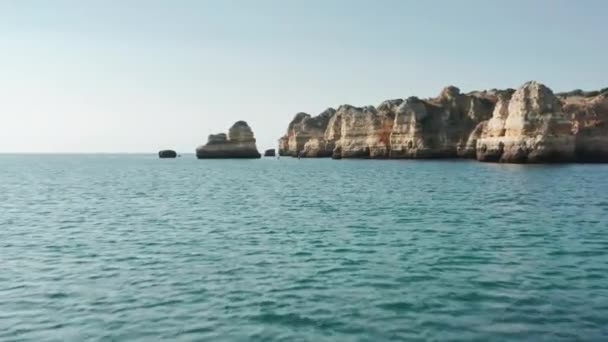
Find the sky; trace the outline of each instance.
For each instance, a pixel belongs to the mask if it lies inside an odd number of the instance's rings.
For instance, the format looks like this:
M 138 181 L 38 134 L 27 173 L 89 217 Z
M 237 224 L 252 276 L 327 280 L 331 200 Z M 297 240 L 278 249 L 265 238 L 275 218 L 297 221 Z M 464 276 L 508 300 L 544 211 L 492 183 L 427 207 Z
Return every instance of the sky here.
M 539 80 L 558 92 L 579 88 L 590 90 L 608 87 L 608 26 L 606 20 L 608 1 L 600 0 L 425 1 L 391 0 L 251 0 L 247 1 L 163 0 L 0 0 L 0 152 L 155 152 L 161 149 L 174 149 L 181 153 L 190 153 L 212 133 L 226 132 L 236 120 L 247 120 L 256 135 L 259 149 L 273 148 L 295 114 L 302 111 L 315 115 L 327 108 L 347 103 L 358 106 L 376 105 L 386 99 L 436 96 L 445 85 L 457 85 L 463 92 L 479 89 L 517 87 L 529 80 Z

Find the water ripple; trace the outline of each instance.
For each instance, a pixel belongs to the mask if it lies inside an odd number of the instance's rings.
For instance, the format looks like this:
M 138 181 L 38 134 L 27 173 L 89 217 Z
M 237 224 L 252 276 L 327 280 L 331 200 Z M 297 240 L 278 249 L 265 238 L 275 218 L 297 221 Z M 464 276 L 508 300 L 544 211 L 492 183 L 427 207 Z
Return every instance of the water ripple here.
M 139 341 L 160 340 L 315 341 L 444 340 L 559 341 L 608 339 L 608 190 L 607 165 L 544 166 L 498 165 L 469 162 L 320 160 L 197 161 L 190 156 L 165 162 L 150 156 L 66 156 L 2 155 L 0 159 L 0 341 Z

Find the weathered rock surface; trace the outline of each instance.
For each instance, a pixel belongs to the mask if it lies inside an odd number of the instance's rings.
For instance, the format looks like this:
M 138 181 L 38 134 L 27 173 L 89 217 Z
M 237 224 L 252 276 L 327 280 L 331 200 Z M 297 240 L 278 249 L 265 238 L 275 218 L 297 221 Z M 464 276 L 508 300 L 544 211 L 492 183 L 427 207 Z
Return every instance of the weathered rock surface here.
M 177 156 L 177 155 L 176 151 L 170 150 L 160 150 L 158 154 L 160 159 L 171 158 L 176 158 Z
M 481 161 L 523 163 L 586 161 L 584 162 L 608 162 L 608 88 L 592 92 L 575 91 L 556 95 L 547 87 L 533 80 L 516 89 L 478 91 L 462 94 L 458 88 L 451 86 L 444 88 L 438 97 L 427 99 L 410 98 L 385 101 L 377 107 L 358 107 L 343 105 L 336 110 L 330 108 L 314 118 L 307 113 L 298 113 L 289 125 L 287 134 L 279 140 L 279 154 L 285 156 L 351 158 L 473 158 Z
M 562 111 L 562 103 L 552 92 L 548 87 L 536 82 L 528 82 L 516 91 L 510 99 L 506 110 L 498 106 L 481 137 L 477 142 L 477 159 L 483 161 L 494 161 L 519 163 L 530 162 L 534 163 L 543 162 L 559 162 L 576 161 L 574 152 L 575 146 L 572 131 L 572 123 Z
M 276 152 L 275 149 L 267 149 L 264 154 L 265 157 L 272 157 L 276 156 Z
M 489 119 L 497 96 L 486 92 L 473 95 L 463 94 L 455 87 L 447 87 L 437 98 L 425 100 L 412 97 L 405 100 L 399 99 L 386 101 L 378 106 L 356 107 L 348 105 L 340 106 L 337 111 L 328 110 L 316 117 L 303 113 L 298 113 L 289 126 L 288 133 L 279 140 L 281 155 L 314 157 L 353 158 L 418 158 L 451 157 L 475 153 L 467 152 L 465 148 L 471 133 L 480 121 Z M 304 124 L 311 121 L 318 123 L 313 130 Z
M 574 135 L 575 154 L 578 161 L 583 162 L 608 162 L 608 88 L 604 88 L 597 96 L 584 97 L 578 96 L 559 97 L 564 102 L 563 111 L 572 121 L 572 132 Z
M 196 148 L 196 156 L 200 159 L 223 158 L 260 158 L 261 156 L 257 149 L 254 135 L 251 129 L 245 121 L 237 121 L 229 130 L 228 135 L 222 133 L 209 135 L 207 143 Z
M 300 156 L 305 157 L 329 157 L 333 151 L 333 146 L 327 146 L 327 142 L 325 138 L 325 133 L 330 119 L 336 112 L 333 108 L 329 108 L 316 117 L 312 117 L 308 114 L 304 113 L 298 113 L 289 125 L 287 134 L 279 140 L 279 155 L 296 157 Z

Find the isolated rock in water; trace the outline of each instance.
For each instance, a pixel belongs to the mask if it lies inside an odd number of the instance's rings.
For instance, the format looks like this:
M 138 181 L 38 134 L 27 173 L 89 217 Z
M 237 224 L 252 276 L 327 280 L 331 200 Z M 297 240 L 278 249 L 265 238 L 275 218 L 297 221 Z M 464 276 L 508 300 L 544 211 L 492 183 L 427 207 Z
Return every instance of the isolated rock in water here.
M 265 151 L 264 156 L 267 157 L 272 157 L 276 156 L 276 154 L 275 149 L 269 149 Z
M 176 151 L 170 150 L 162 150 L 158 152 L 159 158 L 163 159 L 166 158 L 176 158 L 177 156 L 177 155 Z
M 229 130 L 228 135 L 222 133 L 209 135 L 207 143 L 205 145 L 197 147 L 196 154 L 197 158 L 201 159 L 220 158 L 260 158 L 261 156 L 257 149 L 254 135 L 251 129 L 245 121 L 237 121 Z
M 559 162 L 581 161 L 586 162 L 608 162 L 608 87 L 598 91 L 587 91 L 577 90 L 556 95 L 547 87 L 532 80 L 518 89 L 475 91 L 464 94 L 455 86 L 447 86 L 436 98 L 422 99 L 414 97 L 385 101 L 377 107 L 356 107 L 342 104 L 337 110 L 329 109 L 314 117 L 304 113 L 298 113 L 288 126 L 287 134 L 279 140 L 279 155 L 299 157 L 372 158 L 475 158 L 481 161 L 520 163 Z

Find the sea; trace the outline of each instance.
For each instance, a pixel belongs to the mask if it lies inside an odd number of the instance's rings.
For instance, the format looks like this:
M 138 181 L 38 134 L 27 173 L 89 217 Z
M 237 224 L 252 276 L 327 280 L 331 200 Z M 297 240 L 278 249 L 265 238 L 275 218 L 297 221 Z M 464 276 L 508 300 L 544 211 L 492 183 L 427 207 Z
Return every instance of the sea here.
M 0 341 L 608 341 L 608 165 L 508 165 L 459 160 L 350 160 L 271 158 L 256 160 L 198 160 L 192 155 L 162 160 L 153 154 L 0 154 Z

